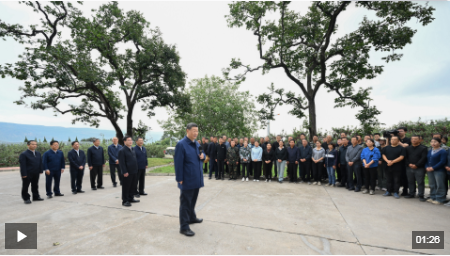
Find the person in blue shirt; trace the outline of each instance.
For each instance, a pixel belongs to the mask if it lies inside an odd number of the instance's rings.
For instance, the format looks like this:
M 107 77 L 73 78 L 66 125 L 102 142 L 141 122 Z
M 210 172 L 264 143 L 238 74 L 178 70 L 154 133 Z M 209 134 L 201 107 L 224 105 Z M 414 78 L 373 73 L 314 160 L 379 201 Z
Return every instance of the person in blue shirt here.
M 144 190 L 145 186 L 145 177 L 146 169 L 148 166 L 148 161 L 146 149 L 143 145 L 144 141 L 142 137 L 138 137 L 136 141 L 135 152 L 137 160 L 138 166 L 138 170 L 137 177 L 134 186 L 135 190 L 136 189 L 135 193 L 135 197 L 139 197 L 138 198 L 142 195 L 147 195 Z
M 378 166 L 379 162 L 378 162 L 381 158 L 381 153 L 377 147 L 376 149 L 374 140 L 370 138 L 366 140 L 366 148 L 363 149 L 361 153 L 361 158 L 363 162 L 363 167 L 365 187 L 363 194 L 369 193 L 368 189 L 370 189 L 370 195 L 374 195 L 377 177 Z
M 336 180 L 336 176 L 335 172 L 337 164 L 337 150 L 335 150 L 335 144 L 331 143 L 327 144 L 327 148 L 325 152 L 325 158 L 324 167 L 326 168 L 328 176 L 328 182 L 329 183 L 324 186 L 331 186 L 335 187 Z
M 431 142 L 432 149 L 428 153 L 427 158 L 427 162 L 425 166 L 427 173 L 429 182 L 430 192 L 430 198 L 426 201 L 438 205 L 442 205 L 446 198 L 445 184 L 444 184 L 446 176 L 446 171 L 445 167 L 447 163 L 447 154 L 446 150 L 441 147 L 441 139 L 434 137 Z
M 64 153 L 59 150 L 59 142 L 52 140 L 50 144 L 51 149 L 45 152 L 43 156 L 42 164 L 46 175 L 46 193 L 48 198 L 52 198 L 52 191 L 51 189 L 53 179 L 54 183 L 53 191 L 55 194 L 55 196 L 65 196 L 60 191 L 60 181 L 61 175 L 64 171 L 65 167 Z
M 103 167 L 105 167 L 105 163 L 104 154 L 103 148 L 100 145 L 100 141 L 97 137 L 93 141 L 94 145 L 90 147 L 87 151 L 87 159 L 90 172 L 90 177 L 91 189 L 94 190 L 100 189 L 104 189 L 102 177 L 103 177 Z M 97 180 L 97 186 L 96 183 L 96 178 Z
M 118 139 L 119 138 L 115 137 L 112 140 L 113 144 L 109 145 L 107 149 L 109 158 L 109 162 L 110 174 L 113 185 L 115 188 L 117 185 L 115 173 L 117 169 L 117 175 L 119 179 L 120 183 L 121 186 L 122 184 L 122 179 L 123 177 L 121 173 L 118 157 L 118 153 L 122 147 L 123 146 L 118 143 Z
M 289 147 L 287 147 L 288 158 L 287 162 L 288 168 L 287 170 L 289 178 L 289 183 L 297 183 L 297 174 L 298 166 L 297 168 L 300 158 L 300 153 L 299 149 L 295 146 L 295 142 L 292 138 L 289 142 Z
M 179 210 L 180 228 L 180 233 L 190 237 L 196 234 L 190 229 L 189 224 L 200 223 L 204 220 L 197 218 L 195 211 L 195 206 L 198 196 L 200 187 L 204 187 L 204 184 L 202 166 L 206 155 L 199 151 L 200 144 L 194 140 L 198 137 L 198 126 L 194 123 L 188 123 L 186 129 L 186 136 L 178 142 L 175 148 L 174 164 L 175 170 L 175 179 L 180 190 L 180 206 Z

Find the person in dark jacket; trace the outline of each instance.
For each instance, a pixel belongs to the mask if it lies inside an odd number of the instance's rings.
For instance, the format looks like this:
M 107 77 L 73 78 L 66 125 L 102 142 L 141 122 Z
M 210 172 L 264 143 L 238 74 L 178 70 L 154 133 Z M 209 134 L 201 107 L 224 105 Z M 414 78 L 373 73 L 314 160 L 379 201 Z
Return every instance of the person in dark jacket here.
M 37 141 L 31 140 L 27 142 L 28 149 L 20 154 L 19 158 L 20 168 L 20 173 L 22 180 L 22 198 L 25 204 L 31 204 L 29 192 L 28 194 L 28 189 L 31 183 L 31 189 L 33 197 L 33 201 L 41 201 L 45 200 L 40 197 L 38 188 L 39 180 L 40 175 L 43 173 L 42 158 L 40 152 L 36 151 L 37 145 Z
M 242 181 L 244 181 L 248 182 L 249 171 L 249 167 L 251 163 L 251 149 L 248 145 L 248 141 L 244 141 L 242 146 L 239 151 L 241 165 L 242 167 L 242 177 L 243 175 Z
M 115 173 L 117 169 L 117 176 L 119 177 L 120 185 L 122 185 L 122 176 L 118 159 L 118 153 L 119 151 L 122 147 L 122 145 L 118 144 L 118 139 L 119 138 L 115 137 L 112 140 L 113 144 L 109 145 L 107 149 L 109 158 L 109 162 L 110 174 L 113 185 L 115 187 L 117 186 L 116 177 Z
M 218 179 L 218 166 L 216 160 L 216 153 L 217 141 L 217 137 L 213 137 L 213 138 L 209 144 L 207 149 L 208 153 L 207 155 L 210 157 L 209 168 L 209 179 L 213 178 L 212 177 L 213 172 L 214 174 L 216 179 Z
M 349 191 L 353 190 L 356 192 L 360 192 L 362 187 L 361 164 L 361 153 L 363 149 L 361 145 L 359 144 L 358 143 L 358 138 L 354 136 L 351 140 L 352 145 L 347 146 L 346 157 L 346 161 L 348 165 L 347 167 L 348 171 L 348 183 Z M 353 176 L 355 175 L 357 183 L 355 187 L 354 183 Z
M 226 160 L 226 156 L 227 148 L 224 142 L 223 143 L 223 138 L 221 138 L 219 139 L 219 143 L 220 144 L 216 145 L 216 149 L 215 156 L 216 154 L 215 160 L 217 164 L 218 168 L 218 174 L 216 180 L 222 179 L 223 181 L 224 179 L 224 164 Z
M 239 162 L 239 150 L 237 146 L 234 144 L 236 144 L 234 140 L 233 139 L 230 143 L 230 147 L 227 150 L 227 154 L 226 158 L 227 160 L 227 164 L 229 167 L 229 176 L 230 176 L 229 180 L 236 180 L 237 168 L 237 166 Z
M 89 166 L 90 174 L 90 181 L 92 190 L 103 189 L 105 188 L 102 185 L 103 168 L 105 165 L 104 153 L 103 149 L 100 145 L 100 141 L 97 137 L 93 142 L 94 145 L 89 148 L 87 152 L 88 166 Z M 96 178 L 97 180 L 97 187 L 96 184 Z
M 324 185 L 326 186 L 331 186 L 335 187 L 336 180 L 335 169 L 336 171 L 337 159 L 337 152 L 335 149 L 335 145 L 332 143 L 329 144 L 327 144 L 328 148 L 325 152 L 324 167 L 326 168 L 328 176 L 328 184 Z
M 281 136 L 279 135 L 276 136 L 276 141 L 272 143 L 272 147 L 275 152 L 276 150 L 279 146 L 279 141 L 281 141 Z M 278 175 L 278 167 L 276 163 L 274 165 L 274 176 L 272 176 L 276 178 L 278 177 L 277 173 Z
M 180 190 L 180 206 L 179 210 L 180 228 L 180 233 L 190 237 L 196 234 L 190 229 L 189 224 L 200 223 L 204 220 L 196 217 L 195 207 L 199 192 L 199 189 L 204 186 L 202 168 L 202 164 L 206 154 L 200 152 L 199 148 L 200 144 L 194 142 L 198 134 L 198 126 L 194 123 L 189 123 L 186 128 L 186 136 L 176 144 L 174 164 L 176 181 Z
M 48 198 L 52 198 L 52 192 L 51 188 L 52 184 L 52 180 L 54 180 L 54 184 L 53 191 L 55 194 L 55 196 L 65 196 L 60 191 L 60 181 L 61 175 L 64 171 L 65 167 L 64 153 L 59 149 L 59 142 L 52 140 L 50 144 L 51 149 L 45 152 L 42 158 L 43 163 L 43 168 L 46 174 L 46 193 Z
M 425 182 L 425 175 L 426 171 L 425 168 L 425 164 L 427 160 L 427 147 L 420 144 L 419 136 L 413 135 L 411 138 L 411 145 L 406 148 L 406 157 L 405 161 L 406 165 L 407 178 L 409 183 L 409 194 L 403 198 L 415 198 L 416 186 L 417 181 L 418 192 L 419 198 L 421 202 L 425 202 L 427 200 L 424 198 Z
M 201 146 L 202 146 L 204 153 L 205 151 L 206 156 L 208 156 L 208 139 L 207 141 L 206 137 L 202 137 L 202 142 Z M 208 172 L 208 164 L 207 162 L 203 164 L 203 172 L 206 173 Z
M 280 140 L 278 146 L 275 150 L 275 154 L 276 162 L 278 173 L 278 182 L 281 184 L 284 178 L 284 175 L 286 162 L 288 159 L 288 154 L 287 149 L 284 145 L 284 141 Z
M 300 153 L 298 149 L 295 145 L 295 141 L 293 139 L 289 141 L 289 146 L 287 149 L 288 154 L 288 158 L 287 162 L 288 166 L 289 184 L 293 182 L 297 183 L 297 173 L 298 167 L 297 167 L 299 159 L 300 159 Z
M 275 151 L 272 147 L 271 142 L 267 143 L 262 155 L 263 167 L 263 175 L 265 176 L 266 180 L 265 182 L 271 182 L 272 176 L 272 169 L 273 163 L 275 160 Z
M 80 146 L 78 141 L 74 141 L 73 143 L 72 141 L 72 150 L 68 152 L 68 159 L 70 163 L 70 171 L 71 185 L 72 193 L 75 194 L 80 193 L 84 193 L 84 191 L 82 191 L 82 182 L 84 174 L 84 171 L 86 163 L 86 157 L 84 151 L 79 148 Z
M 133 186 L 135 189 L 136 187 L 135 196 L 139 198 L 142 195 L 147 195 L 144 190 L 145 186 L 145 177 L 146 169 L 148 166 L 148 161 L 146 148 L 143 146 L 144 142 L 143 138 L 142 137 L 138 137 L 136 141 L 136 145 L 134 148 L 138 165 L 138 170 L 137 177 L 135 183 Z
M 432 149 L 428 151 L 426 165 L 425 165 L 428 177 L 430 189 L 430 197 L 427 201 L 437 205 L 442 205 L 446 198 L 445 184 L 444 183 L 446 180 L 446 174 L 447 154 L 446 150 L 441 147 L 441 139 L 434 137 L 431 142 Z
M 299 161 L 300 168 L 299 168 L 301 180 L 300 183 L 304 182 L 308 182 L 308 184 L 311 184 L 311 165 L 312 149 L 307 141 L 304 137 L 301 142 L 302 144 L 299 148 L 299 152 L 300 156 Z
M 136 184 L 137 175 L 138 171 L 138 165 L 135 150 L 132 146 L 133 142 L 132 138 L 129 136 L 124 136 L 124 142 L 125 146 L 120 149 L 118 154 L 119 160 L 120 169 L 122 173 L 123 177 L 122 184 L 122 205 L 127 207 L 131 207 L 131 203 L 137 203 L 141 201 L 135 199 L 134 195 L 136 188 L 133 184 Z
M 344 187 L 349 188 L 347 183 L 348 177 L 347 179 L 348 170 L 346 158 L 346 153 L 348 146 L 348 139 L 347 137 L 343 137 L 341 138 L 342 144 L 339 148 L 338 155 L 338 165 L 340 169 L 341 173 L 341 178 L 340 183 L 338 187 Z M 340 135 L 344 134 L 346 133 L 340 133 L 342 134 Z

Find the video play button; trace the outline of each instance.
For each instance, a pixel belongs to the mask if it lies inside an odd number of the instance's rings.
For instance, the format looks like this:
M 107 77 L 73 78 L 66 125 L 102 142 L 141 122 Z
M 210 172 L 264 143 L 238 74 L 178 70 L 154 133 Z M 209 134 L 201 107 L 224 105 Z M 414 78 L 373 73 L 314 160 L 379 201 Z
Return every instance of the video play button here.
M 5 249 L 37 249 L 37 223 L 5 223 Z
M 17 231 L 17 242 L 19 242 L 26 238 L 27 236 L 18 230 Z

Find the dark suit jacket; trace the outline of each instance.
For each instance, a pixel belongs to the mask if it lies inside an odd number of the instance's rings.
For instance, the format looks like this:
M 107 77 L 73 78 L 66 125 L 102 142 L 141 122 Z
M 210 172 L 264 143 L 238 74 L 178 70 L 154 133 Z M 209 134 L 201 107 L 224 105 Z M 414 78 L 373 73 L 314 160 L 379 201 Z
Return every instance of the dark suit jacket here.
M 86 163 L 86 156 L 83 150 L 80 149 L 79 152 L 79 157 L 77 153 L 74 149 L 73 149 L 68 152 L 68 159 L 70 163 L 70 170 L 80 170 L 79 167 L 82 166 L 84 170 L 84 168 Z
M 35 151 L 36 156 L 35 154 L 34 156 L 33 152 L 27 149 L 27 150 L 21 153 L 19 159 L 21 176 L 28 176 L 28 174 L 32 174 L 43 173 L 43 169 L 42 162 L 41 154 L 37 151 Z
M 119 164 L 122 174 L 130 173 L 131 174 L 136 174 L 138 171 L 138 167 L 136 155 L 135 151 L 133 147 L 129 148 L 127 146 L 123 146 L 119 151 L 118 158 L 119 156 Z
M 148 165 L 148 161 L 147 154 L 146 150 L 144 146 L 142 146 L 142 152 L 141 149 L 137 146 L 135 146 L 134 149 L 136 155 L 138 167 L 138 169 L 145 169 Z M 120 159 L 119 162 L 120 164 Z
M 211 159 L 215 160 L 216 158 L 216 146 L 217 144 L 213 142 L 210 142 L 207 149 L 208 150 L 207 154 L 210 158 Z

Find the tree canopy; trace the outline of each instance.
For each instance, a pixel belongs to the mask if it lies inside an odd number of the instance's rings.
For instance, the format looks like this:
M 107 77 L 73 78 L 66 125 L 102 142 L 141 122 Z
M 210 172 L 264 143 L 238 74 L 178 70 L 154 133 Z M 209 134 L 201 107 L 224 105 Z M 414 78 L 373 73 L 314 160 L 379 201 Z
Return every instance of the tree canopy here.
M 225 134 L 232 136 L 236 136 L 253 134 L 258 128 L 257 117 L 257 112 L 255 108 L 254 103 L 248 91 L 243 92 L 238 90 L 240 85 L 228 82 L 216 76 L 206 77 L 190 81 L 187 93 L 189 94 L 192 107 L 192 111 L 188 113 L 179 110 L 171 111 L 167 120 L 157 121 L 167 133 L 167 135 L 182 138 L 185 134 L 186 124 L 192 122 L 197 124 L 201 136 L 213 136 Z
M 411 42 L 416 30 L 407 26 L 407 22 L 415 18 L 423 27 L 434 20 L 432 16 L 434 8 L 421 3 L 406 1 L 365 1 L 313 2 L 305 14 L 290 9 L 290 2 L 234 2 L 229 4 L 230 14 L 226 16 L 229 27 L 243 27 L 253 32 L 256 38 L 258 55 L 262 63 L 255 67 L 245 64 L 238 58 L 233 58 L 229 67 L 224 70 L 224 75 L 230 80 L 243 81 L 248 73 L 260 70 L 265 74 L 274 69 L 281 69 L 291 81 L 298 86 L 300 93 L 286 92 L 282 89 L 269 88 L 270 92 L 261 94 L 257 100 L 265 107 L 260 111 L 261 121 L 273 120 L 273 112 L 277 105 L 286 104 L 292 105 L 293 109 L 290 113 L 299 118 L 309 115 L 310 138 L 317 132 L 316 111 L 316 103 L 321 102 L 316 97 L 320 88 L 324 87 L 330 92 L 336 93 L 335 107 L 359 107 L 363 109 L 355 116 L 361 123 L 365 132 L 370 132 L 379 123 L 376 116 L 380 113 L 374 105 L 369 105 L 371 88 L 355 88 L 356 83 L 363 79 L 372 79 L 383 73 L 383 66 L 371 64 L 369 60 L 372 49 L 386 54 L 381 58 L 386 62 L 399 61 L 403 55 L 398 51 Z M 356 8 L 362 8 L 375 12 L 377 18 L 372 20 L 366 16 L 360 21 L 358 29 L 338 38 L 334 35 L 338 29 L 338 17 L 347 11 L 351 4 Z M 277 20 L 267 19 L 271 15 L 277 15 Z M 239 74 L 231 75 L 232 70 L 240 70 Z
M 23 96 L 15 102 L 20 105 L 28 103 L 24 99 L 31 98 L 31 109 L 53 109 L 56 115 L 70 113 L 75 117 L 71 123 L 82 122 L 98 128 L 101 118 L 107 118 L 114 128 L 121 144 L 124 135 L 117 121 L 126 117 L 126 134 L 132 136 L 135 131 L 141 132 L 142 127 L 133 127 L 133 112 L 137 104 L 141 103 L 141 109 L 146 112 L 149 118 L 155 115 L 154 108 L 159 107 L 182 108 L 188 111 L 190 106 L 188 97 L 183 94 L 186 76 L 179 64 L 180 57 L 174 45 L 165 44 L 159 28 L 150 28 L 150 24 L 139 11 L 134 10 L 126 12 L 120 9 L 117 2 L 107 3 L 92 11 L 92 16 L 86 16 L 70 2 L 49 2 L 45 4 L 38 2 L 22 2 L 43 16 L 40 24 L 30 25 L 28 29 L 19 24 L 9 24 L 0 19 L 0 37 L 4 38 L 9 37 L 24 45 L 25 51 L 16 63 L 0 66 L 0 73 L 3 78 L 7 76 L 24 81 L 24 86 L 20 88 Z M 62 102 L 69 99 L 76 99 L 77 104 L 70 104 L 65 108 Z

